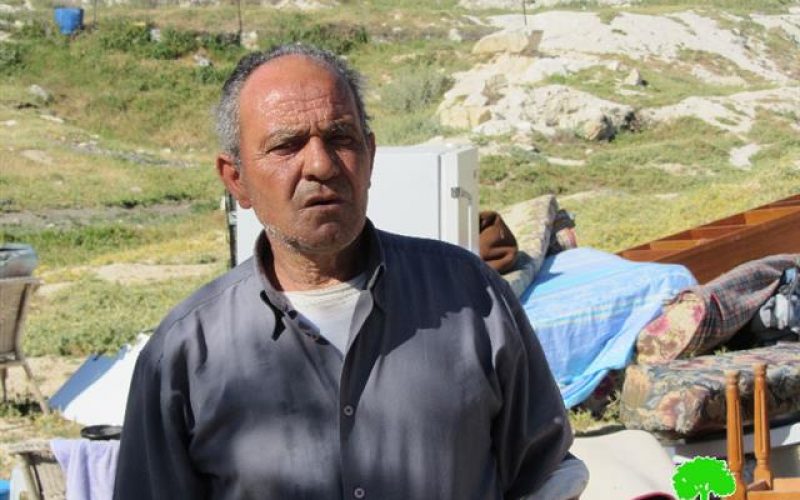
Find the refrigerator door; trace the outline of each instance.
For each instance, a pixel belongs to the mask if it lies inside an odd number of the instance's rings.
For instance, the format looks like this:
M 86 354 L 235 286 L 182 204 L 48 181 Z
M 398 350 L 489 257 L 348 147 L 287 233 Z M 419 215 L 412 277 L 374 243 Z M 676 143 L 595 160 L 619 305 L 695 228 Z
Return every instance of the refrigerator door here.
M 378 228 L 395 233 L 435 239 L 439 239 L 441 234 L 441 208 L 440 204 L 441 192 L 439 173 L 439 164 L 440 156 L 437 151 L 429 148 L 411 147 L 378 148 L 372 174 L 367 215 Z
M 442 189 L 441 214 L 441 230 L 440 239 L 464 247 L 477 254 L 479 250 L 478 242 L 479 226 L 478 160 L 477 150 L 472 148 L 464 148 L 450 151 L 440 156 L 440 180 Z

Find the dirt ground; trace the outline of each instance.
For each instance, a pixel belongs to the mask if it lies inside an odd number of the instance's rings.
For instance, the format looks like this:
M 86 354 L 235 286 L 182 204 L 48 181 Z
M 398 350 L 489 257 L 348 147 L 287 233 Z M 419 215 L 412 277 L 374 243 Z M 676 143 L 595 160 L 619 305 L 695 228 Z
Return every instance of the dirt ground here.
M 8 479 L 15 460 L 7 452 L 8 445 L 31 439 L 65 436 L 77 436 L 80 426 L 64 419 L 58 415 L 44 416 L 35 401 L 27 383 L 24 370 L 20 367 L 8 368 L 7 388 L 8 394 L 7 401 L 0 404 L 0 479 Z M 51 397 L 80 366 L 85 358 L 54 356 L 35 357 L 28 360 L 39 388 L 46 397 Z

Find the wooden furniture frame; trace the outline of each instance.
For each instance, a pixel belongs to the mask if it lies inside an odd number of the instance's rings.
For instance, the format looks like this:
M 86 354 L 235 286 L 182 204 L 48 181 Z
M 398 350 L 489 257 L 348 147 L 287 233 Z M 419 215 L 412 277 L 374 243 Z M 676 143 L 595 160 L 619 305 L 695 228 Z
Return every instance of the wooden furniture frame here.
M 796 195 L 703 225 L 621 251 L 617 254 L 629 260 L 680 264 L 686 266 L 701 284 L 709 281 L 742 263 L 771 255 L 786 253 L 800 253 L 800 195 Z
M 19 465 L 22 469 L 24 480 L 24 488 L 20 499 L 37 500 L 64 500 L 66 496 L 66 478 L 56 458 L 51 449 L 49 442 L 45 440 L 33 440 L 15 444 L 9 446 L 9 452 L 17 457 Z
M 726 371 L 726 388 L 725 392 L 727 411 L 727 457 L 729 468 L 733 474 L 736 485 L 736 492 L 728 498 L 732 500 L 800 500 L 800 477 L 786 478 L 775 478 L 770 468 L 770 440 L 767 398 L 766 364 L 756 364 L 754 368 L 754 449 L 756 460 L 756 467 L 754 471 L 754 482 L 748 485 L 744 481 L 743 475 L 742 424 L 738 385 L 740 376 L 738 371 Z

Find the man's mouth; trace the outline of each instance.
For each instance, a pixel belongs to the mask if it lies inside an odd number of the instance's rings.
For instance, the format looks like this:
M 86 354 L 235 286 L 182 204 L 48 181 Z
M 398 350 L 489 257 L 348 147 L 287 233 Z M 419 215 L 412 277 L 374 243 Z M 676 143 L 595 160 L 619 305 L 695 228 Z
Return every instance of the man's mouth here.
M 340 197 L 333 195 L 327 195 L 325 196 L 313 196 L 307 199 L 304 203 L 304 208 L 339 205 L 344 202 Z

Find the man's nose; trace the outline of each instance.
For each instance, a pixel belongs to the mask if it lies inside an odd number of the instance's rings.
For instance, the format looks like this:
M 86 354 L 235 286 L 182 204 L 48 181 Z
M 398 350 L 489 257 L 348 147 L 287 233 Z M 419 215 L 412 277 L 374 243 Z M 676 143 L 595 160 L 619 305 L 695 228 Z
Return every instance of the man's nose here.
M 304 177 L 321 181 L 327 180 L 335 176 L 339 173 L 339 159 L 332 150 L 328 147 L 323 139 L 318 137 L 312 137 L 306 145 L 303 161 L 304 159 L 303 173 Z

